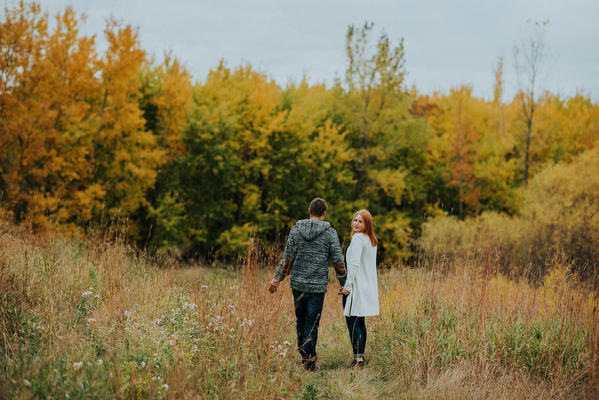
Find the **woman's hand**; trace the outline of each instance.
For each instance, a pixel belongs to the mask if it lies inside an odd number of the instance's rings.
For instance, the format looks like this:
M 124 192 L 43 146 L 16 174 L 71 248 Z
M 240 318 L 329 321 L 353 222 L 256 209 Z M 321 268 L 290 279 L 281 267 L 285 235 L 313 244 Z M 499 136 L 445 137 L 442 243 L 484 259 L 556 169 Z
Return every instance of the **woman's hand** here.
M 349 295 L 350 293 L 350 291 L 345 290 L 344 287 L 340 287 L 339 290 L 338 295 Z

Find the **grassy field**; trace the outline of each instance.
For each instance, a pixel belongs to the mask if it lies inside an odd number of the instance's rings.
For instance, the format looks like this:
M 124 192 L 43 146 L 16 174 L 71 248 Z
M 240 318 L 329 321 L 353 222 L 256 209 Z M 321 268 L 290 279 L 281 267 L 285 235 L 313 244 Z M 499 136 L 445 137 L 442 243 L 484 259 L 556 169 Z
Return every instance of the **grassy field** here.
M 473 398 L 593 398 L 599 395 L 599 339 L 596 295 L 569 274 L 568 265 L 556 261 L 541 286 L 533 287 L 525 282 L 511 280 L 495 273 L 492 264 L 478 265 L 477 260 L 469 260 L 450 272 L 437 273 L 442 268 L 413 269 L 396 266 L 379 271 L 381 316 L 368 318 L 369 340 L 366 350 L 367 365 L 362 371 L 344 368 L 351 360 L 351 349 L 335 284 L 331 283 L 325 302 L 318 347 L 321 371 L 309 374 L 297 366 L 292 297 L 286 281 L 274 296 L 267 292 L 266 283 L 271 277 L 274 260 L 258 263 L 256 253 L 228 268 L 196 265 L 179 268 L 166 257 L 138 255 L 118 240 L 88 240 L 36 236 L 0 221 L 0 398 L 161 398 L 256 399 Z

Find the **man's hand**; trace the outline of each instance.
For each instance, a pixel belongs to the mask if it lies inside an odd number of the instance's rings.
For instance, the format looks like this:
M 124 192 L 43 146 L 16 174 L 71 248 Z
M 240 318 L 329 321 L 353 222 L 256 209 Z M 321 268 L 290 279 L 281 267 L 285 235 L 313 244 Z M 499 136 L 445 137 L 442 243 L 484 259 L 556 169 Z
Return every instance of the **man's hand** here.
M 339 289 L 338 295 L 349 295 L 350 293 L 349 291 L 345 290 L 343 286 L 342 285 Z
M 274 293 L 276 292 L 279 285 L 279 282 L 273 279 L 273 280 L 269 282 L 268 287 L 268 289 L 270 293 Z

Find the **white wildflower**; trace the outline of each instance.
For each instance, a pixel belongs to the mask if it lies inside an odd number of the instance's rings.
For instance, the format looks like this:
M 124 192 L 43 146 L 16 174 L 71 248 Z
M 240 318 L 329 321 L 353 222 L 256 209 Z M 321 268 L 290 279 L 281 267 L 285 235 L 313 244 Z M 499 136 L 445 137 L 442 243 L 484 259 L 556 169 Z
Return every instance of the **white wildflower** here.
M 89 323 L 94 323 L 98 321 L 94 318 L 90 318 L 86 321 Z
M 168 384 L 167 385 L 166 383 L 162 385 L 162 387 L 164 390 L 168 390 L 169 387 Z
M 100 296 L 101 295 L 97 294 L 93 296 L 97 299 L 101 298 L 100 297 Z
M 170 346 L 173 346 L 174 345 L 174 341 L 173 340 L 169 340 L 168 342 Z
M 193 309 L 197 308 L 197 305 L 195 303 L 191 303 L 190 305 L 189 303 L 189 308 L 193 310 Z
M 144 361 L 142 361 L 141 366 L 143 369 L 146 365 L 146 362 Z
M 93 292 L 89 291 L 86 291 L 82 293 L 81 296 L 84 297 L 90 296 L 93 295 Z
M 129 318 L 132 314 L 130 311 L 125 310 L 124 313 L 125 317 Z
M 23 383 L 26 387 L 30 387 L 31 385 L 31 384 L 26 378 L 25 380 L 24 378 Z
M 231 309 L 232 309 L 236 308 L 232 305 L 229 305 L 230 310 Z
M 91 287 L 87 290 L 92 291 L 93 291 L 93 289 L 95 288 Z
M 286 346 L 289 346 L 290 344 L 290 342 L 288 341 L 284 341 L 284 343 L 282 343 Z
M 209 287 L 206 285 L 202 285 L 201 287 L 202 289 L 206 289 Z
M 103 361 L 104 360 L 100 359 L 97 361 L 97 365 L 102 365 L 103 363 Z
M 83 365 L 83 362 L 74 362 L 73 365 L 74 370 L 76 371 L 80 369 Z

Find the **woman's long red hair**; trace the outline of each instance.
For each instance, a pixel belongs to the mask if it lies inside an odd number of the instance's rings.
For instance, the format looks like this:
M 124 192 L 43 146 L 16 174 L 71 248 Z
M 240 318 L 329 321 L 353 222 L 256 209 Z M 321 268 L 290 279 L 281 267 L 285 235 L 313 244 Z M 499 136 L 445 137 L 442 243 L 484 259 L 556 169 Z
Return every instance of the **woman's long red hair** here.
M 352 225 L 355 218 L 359 213 L 362 218 L 364 229 L 363 233 L 368 236 L 370 240 L 373 247 L 378 245 L 378 241 L 374 233 L 373 226 L 372 216 L 368 210 L 363 209 L 355 213 L 352 219 Z M 352 228 L 352 237 L 354 233 Z

